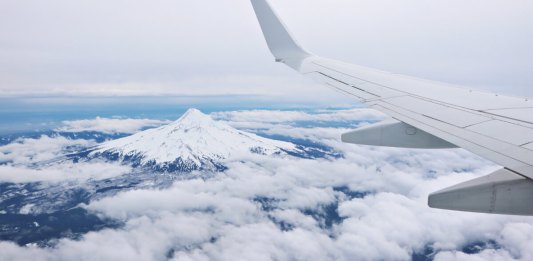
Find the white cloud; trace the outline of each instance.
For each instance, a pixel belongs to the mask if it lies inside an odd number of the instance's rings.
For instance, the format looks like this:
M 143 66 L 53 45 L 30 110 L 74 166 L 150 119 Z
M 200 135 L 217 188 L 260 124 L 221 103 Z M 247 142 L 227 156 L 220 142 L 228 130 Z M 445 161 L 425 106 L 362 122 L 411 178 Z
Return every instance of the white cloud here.
M 67 152 L 78 151 L 96 144 L 94 141 L 78 139 L 73 140 L 62 137 L 56 137 L 42 136 L 36 139 L 26 138 L 17 140 L 9 144 L 0 147 L 0 162 L 9 162 L 4 165 L 0 165 L 0 182 L 24 183 L 29 182 L 52 182 L 73 181 L 82 182 L 91 179 L 104 179 L 130 172 L 132 168 L 113 163 L 95 162 L 73 164 L 68 161 L 62 161 L 60 160 Z M 27 167 L 33 164 L 37 164 L 37 166 Z
M 375 110 L 363 108 L 353 108 L 355 109 L 337 110 L 320 110 L 315 113 L 311 113 L 297 110 L 291 111 L 259 110 L 228 111 L 224 112 L 217 112 L 210 114 L 216 119 L 236 122 L 280 123 L 306 121 L 324 122 L 339 121 L 345 122 L 364 121 L 371 121 L 382 120 L 389 117 Z
M 169 121 L 146 119 L 124 119 L 104 118 L 98 117 L 94 119 L 86 120 L 63 121 L 63 126 L 57 129 L 59 131 L 71 132 L 94 131 L 106 133 L 110 134 L 119 133 L 126 133 L 130 134 L 138 132 L 144 128 L 161 126 L 161 125 L 169 123 Z
M 51 160 L 64 154 L 66 148 L 71 148 L 76 147 L 80 148 L 92 146 L 95 142 L 87 140 L 72 140 L 62 137 L 57 137 L 41 136 L 40 138 L 34 139 L 29 138 L 16 140 L 16 141 L 0 147 L 0 162 L 12 162 L 16 164 L 26 164 Z
M 368 124 L 367 122 L 380 121 L 389 117 L 375 110 L 366 108 L 351 108 L 353 109 L 329 110 L 320 110 L 309 112 L 294 110 L 287 111 L 265 110 L 249 110 L 218 112 L 210 113 L 214 119 L 227 121 L 232 126 L 236 128 L 252 130 L 259 130 L 263 133 L 269 135 L 277 135 L 286 136 L 298 139 L 303 139 L 319 141 L 328 145 L 337 144 L 341 135 L 353 129 L 349 129 L 330 127 L 298 127 L 298 123 L 306 122 L 321 123 L 341 122 L 351 126 L 355 129 L 356 127 Z
M 463 150 L 408 150 L 343 144 L 336 137 L 342 129 L 328 128 L 290 128 L 284 132 L 279 124 L 320 116 L 289 112 L 287 117 L 275 111 L 271 114 L 261 112 L 265 117 L 238 112 L 222 114 L 233 123 L 243 114 L 243 122 L 260 119 L 270 126 L 266 131 L 294 136 L 301 132 L 314 141 L 321 142 L 343 152 L 344 158 L 332 160 L 314 160 L 272 157 L 256 155 L 229 162 L 229 170 L 206 179 L 177 180 L 171 187 L 164 189 L 138 189 L 124 192 L 89 203 L 85 208 L 99 215 L 124 221 L 125 227 L 88 233 L 78 240 L 62 239 L 52 248 L 22 247 L 0 241 L 2 256 L 7 259 L 63 260 L 68 259 L 103 260 L 116 259 L 141 260 L 300 260 L 410 260 L 413 252 L 421 252 L 427 245 L 438 251 L 435 260 L 528 260 L 532 259 L 533 225 L 531 218 L 446 211 L 428 208 L 426 201 L 429 193 L 463 181 L 482 176 L 498 167 Z M 318 214 L 332 204 L 337 205 L 340 218 L 329 228 L 318 218 L 309 215 L 309 211 Z M 466 245 L 490 240 L 496 242 L 500 248 L 484 250 L 476 254 L 465 254 L 460 251 Z M 120 173 L 119 169 L 91 164 L 81 165 L 70 172 L 93 173 L 96 168 L 102 173 Z M 363 198 L 352 198 L 340 188 L 371 193 Z M 321 117 L 329 121 L 350 119 L 326 111 Z M 63 146 L 52 146 L 50 155 L 54 155 Z M 12 166 L 5 166 L 4 176 L 13 171 Z M 59 172 L 69 169 L 69 165 L 57 166 Z M 270 119 L 285 118 L 277 124 Z M 280 227 L 280 222 L 286 225 L 285 230 Z
M 487 249 L 489 250 L 484 250 L 477 254 L 467 254 L 459 251 L 447 252 L 442 252 L 436 255 L 434 260 L 437 261 L 483 261 L 490 260 L 495 261 L 516 260 L 520 260 L 514 258 L 505 250 L 501 250 Z M 527 260 L 526 258 L 521 260 Z
M 116 249 L 120 249 L 120 255 L 135 260 L 161 260 L 169 250 L 176 260 L 351 260 L 409 260 L 413 251 L 420 251 L 428 243 L 441 250 L 455 250 L 472 241 L 497 239 L 497 234 L 514 221 L 524 221 L 528 218 L 483 215 L 429 209 L 425 203 L 426 195 L 442 180 L 452 183 L 479 176 L 483 169 L 477 169 L 478 173 L 453 174 L 454 165 L 473 165 L 482 167 L 485 162 L 460 151 L 453 153 L 371 149 L 361 147 L 353 151 L 365 151 L 369 161 L 358 162 L 350 156 L 336 161 L 288 160 L 260 157 L 242 162 L 233 162 L 228 172 L 206 180 L 199 179 L 178 181 L 169 189 L 157 190 L 145 189 L 126 192 L 91 203 L 86 207 L 102 215 L 127 221 L 126 228 L 89 233 L 81 241 L 63 240 L 54 248 L 38 250 L 54 258 L 70 258 L 74 249 L 80 255 L 86 255 L 103 242 L 107 242 L 93 258 L 111 259 L 117 256 Z M 328 231 L 321 227 L 319 222 L 304 214 L 304 210 L 320 207 L 340 200 L 339 213 L 345 220 Z M 379 192 L 361 199 L 349 199 L 332 188 L 344 186 L 357 190 L 362 189 Z M 450 165 L 435 163 L 424 169 L 419 161 L 427 157 L 439 157 L 458 162 Z M 251 200 L 258 197 L 272 199 L 275 210 L 270 214 L 262 210 L 260 204 Z M 418 158 L 399 165 L 386 163 L 379 172 L 375 165 L 389 157 L 400 159 Z M 294 226 L 293 230 L 282 231 L 268 216 Z M 437 170 L 435 177 L 425 176 L 428 169 Z M 140 244 L 149 235 L 150 243 Z
M 495 240 L 503 248 L 484 250 L 479 253 L 473 254 L 468 254 L 457 251 L 446 251 L 436 255 L 435 260 L 439 261 L 456 260 L 472 261 L 483 260 L 531 260 L 533 257 L 533 252 L 531 249 L 531 245 L 533 242 L 533 224 L 530 222 L 511 222 L 504 225 L 502 229 L 496 233 Z
M 0 166 L 0 182 L 20 183 L 37 182 L 57 182 L 72 181 L 83 182 L 91 179 L 96 180 L 109 178 L 125 174 L 131 172 L 131 168 L 129 167 L 117 164 L 92 162 L 90 163 L 82 163 L 74 164 L 67 162 L 59 164 L 54 164 L 49 167 L 39 169 L 25 168 L 27 167 L 7 165 Z
M 26 215 L 31 213 L 32 212 L 32 208 L 36 205 L 32 204 L 28 204 L 26 205 L 25 205 L 20 209 L 19 214 L 26 214 Z

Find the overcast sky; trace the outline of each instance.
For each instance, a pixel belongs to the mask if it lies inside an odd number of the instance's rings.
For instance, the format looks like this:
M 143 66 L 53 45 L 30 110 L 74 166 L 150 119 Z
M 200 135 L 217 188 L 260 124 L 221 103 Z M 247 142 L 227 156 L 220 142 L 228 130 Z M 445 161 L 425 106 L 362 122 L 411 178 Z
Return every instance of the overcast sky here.
M 0 0 L 0 95 L 77 95 L 81 96 L 146 95 L 179 95 L 266 94 L 294 96 L 301 93 L 311 98 L 338 97 L 330 90 L 313 84 L 280 64 L 275 64 L 265 44 L 249 1 L 241 0 L 207 1 L 162 0 L 140 1 L 110 0 L 51 0 L 47 1 L 31 0 L 18 1 Z M 533 2 L 525 0 L 508 1 L 502 0 L 408 0 L 356 0 L 294 0 L 290 1 L 272 0 L 271 2 L 300 43 L 315 54 L 390 71 L 426 78 L 519 95 L 532 96 L 533 68 Z

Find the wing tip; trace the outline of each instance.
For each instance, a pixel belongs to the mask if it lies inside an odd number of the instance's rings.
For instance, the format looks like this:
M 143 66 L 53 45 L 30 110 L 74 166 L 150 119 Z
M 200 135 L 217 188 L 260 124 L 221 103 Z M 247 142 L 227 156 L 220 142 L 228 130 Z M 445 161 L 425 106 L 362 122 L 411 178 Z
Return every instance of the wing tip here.
M 293 38 L 282 21 L 271 6 L 267 0 L 250 0 L 268 46 L 271 52 L 274 56 L 276 62 L 281 62 L 299 71 L 300 66 L 305 59 L 313 55 L 301 47 Z

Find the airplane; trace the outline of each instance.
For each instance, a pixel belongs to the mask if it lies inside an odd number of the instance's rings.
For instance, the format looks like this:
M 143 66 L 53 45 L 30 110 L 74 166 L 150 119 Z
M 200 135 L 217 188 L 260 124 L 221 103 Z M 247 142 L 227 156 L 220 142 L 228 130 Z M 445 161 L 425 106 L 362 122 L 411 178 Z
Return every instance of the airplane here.
M 306 76 L 348 95 L 369 107 L 389 115 L 393 119 L 363 127 L 342 135 L 342 142 L 364 145 L 424 149 L 462 148 L 496 163 L 503 167 L 488 175 L 447 188 L 429 195 L 427 204 L 432 208 L 483 213 L 533 216 L 533 101 L 526 98 L 513 97 L 405 76 L 316 56 L 302 48 L 294 39 L 267 0 L 250 0 L 255 12 L 267 44 L 276 61 L 284 64 Z

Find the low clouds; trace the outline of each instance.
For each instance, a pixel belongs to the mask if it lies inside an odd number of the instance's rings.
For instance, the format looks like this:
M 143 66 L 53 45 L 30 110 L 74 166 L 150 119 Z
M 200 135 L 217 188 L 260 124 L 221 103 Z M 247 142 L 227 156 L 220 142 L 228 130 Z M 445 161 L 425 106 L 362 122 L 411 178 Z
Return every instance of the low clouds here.
M 17 166 L 5 165 L 7 166 L 0 166 L 0 182 L 15 183 L 46 182 L 52 182 L 52 183 L 69 181 L 84 182 L 93 179 L 99 180 L 114 177 L 128 173 L 132 170 L 128 167 L 116 164 L 102 163 L 81 163 L 77 164 L 67 163 L 62 164 L 58 164 L 42 169 L 35 169 Z
M 91 203 L 86 208 L 104 216 L 126 221 L 126 226 L 120 229 L 89 233 L 81 241 L 63 240 L 52 249 L 40 250 L 53 259 L 72 258 L 74 249 L 78 255 L 110 259 L 120 255 L 135 260 L 163 260 L 170 256 L 176 260 L 352 260 L 409 260 L 413 252 L 422 250 L 427 245 L 432 245 L 437 250 L 456 250 L 471 242 L 496 239 L 504 224 L 514 218 L 436 210 L 428 208 L 425 203 L 426 190 L 419 196 L 410 196 L 409 190 L 435 181 L 425 181 L 422 173 L 407 173 L 393 166 L 389 167 L 391 171 L 376 172 L 371 164 L 360 166 L 348 159 L 335 162 L 304 160 L 287 161 L 270 159 L 265 159 L 254 164 L 235 163 L 228 172 L 208 180 L 196 179 L 176 182 L 171 188 L 162 190 L 148 189 L 129 191 Z M 337 211 L 342 220 L 329 229 L 321 224 L 321 220 L 309 215 L 308 211 L 320 212 L 323 207 L 338 202 L 339 206 Z M 356 189 L 359 185 L 375 192 L 371 196 L 351 199 L 347 194 L 335 190 L 339 185 Z M 409 182 L 401 184 L 391 176 L 416 176 Z M 265 198 L 270 200 L 269 210 L 254 199 Z M 455 173 L 453 180 L 457 181 L 479 175 L 468 175 L 464 177 Z M 89 254 L 102 242 L 108 242 L 100 247 L 97 256 Z M 291 229 L 285 230 L 280 227 L 280 221 Z M 444 178 L 449 174 L 441 173 Z
M 153 127 L 157 127 L 170 122 L 168 121 L 145 119 L 115 119 L 96 117 L 98 118 L 87 120 L 63 121 L 63 126 L 57 129 L 60 131 L 69 132 L 73 132 L 94 131 L 109 134 L 121 133 L 132 134 L 142 130 L 146 128 Z
M 502 248 L 494 249 L 486 249 L 476 254 L 466 254 L 462 252 L 452 251 L 444 251 L 435 255 L 435 260 L 439 261 L 454 260 L 468 261 L 489 260 L 531 260 L 533 257 L 533 251 L 530 250 L 530 247 L 533 242 L 533 237 L 531 236 L 533 232 L 533 226 L 530 222 L 526 223 L 520 222 L 512 222 L 504 225 L 501 231 L 497 234 L 497 238 L 496 242 L 502 244 Z
M 383 114 L 375 110 L 363 108 L 355 108 L 357 109 L 337 110 L 320 110 L 312 113 L 301 111 L 285 111 L 263 110 L 228 111 L 224 112 L 217 112 L 210 114 L 216 119 L 226 120 L 232 122 L 279 123 L 308 121 L 321 122 L 328 122 L 371 121 L 381 120 L 387 117 Z
M 359 126 L 386 119 L 389 117 L 375 110 L 364 108 L 354 108 L 352 109 L 328 110 L 315 110 L 301 111 L 297 110 L 289 111 L 263 110 L 251 110 L 235 111 L 215 112 L 210 115 L 215 119 L 227 121 L 233 127 L 255 131 L 268 135 L 277 135 L 286 136 L 299 139 L 319 141 L 323 143 L 332 143 L 325 140 L 331 140 L 335 145 L 339 145 L 338 141 L 341 134 Z M 332 127 L 336 125 L 340 126 Z
M 0 242 L 3 259 L 61 260 L 69 259 L 98 260 L 126 259 L 131 260 L 411 260 L 413 254 L 426 255 L 437 260 L 530 260 L 533 254 L 531 248 L 533 225 L 531 218 L 446 211 L 429 208 L 426 203 L 428 194 L 444 187 L 484 175 L 499 167 L 463 150 L 409 150 L 360 146 L 344 144 L 334 137 L 336 128 L 312 128 L 296 127 L 309 133 L 308 138 L 343 151 L 344 158 L 315 160 L 261 156 L 244 157 L 228 163 L 229 170 L 211 177 L 177 180 L 168 188 L 145 188 L 126 191 L 88 203 L 82 207 L 100 216 L 124 221 L 124 227 L 88 233 L 78 240 L 62 239 L 49 249 L 32 246 L 20 247 L 8 242 Z M 291 122 L 314 116 L 291 112 L 284 116 L 279 112 L 273 112 L 274 118 L 286 118 L 275 123 L 264 112 L 262 117 L 251 116 L 242 121 L 263 119 L 268 124 L 291 126 Z M 481 243 L 492 242 L 481 246 L 479 251 L 464 253 L 463 248 Z M 328 119 L 342 121 L 343 113 L 328 112 Z M 237 112 L 224 114 L 226 120 L 237 119 Z M 244 115 L 252 115 L 257 112 L 240 112 Z
M 67 149 L 84 148 L 95 144 L 95 142 L 88 140 L 73 140 L 62 137 L 55 137 L 43 136 L 37 139 L 21 139 L 6 145 L 0 147 L 0 162 L 10 162 L 16 164 L 27 164 L 51 160 L 66 153 Z
M 70 181 L 83 182 L 92 179 L 103 179 L 118 176 L 130 172 L 131 168 L 115 164 L 99 162 L 72 164 L 71 162 L 63 162 L 56 160 L 68 152 L 76 151 L 96 144 L 94 141 L 81 139 L 73 140 L 62 137 L 56 137 L 42 136 L 37 139 L 25 138 L 17 140 L 9 144 L 0 147 L 0 162 L 4 162 L 4 165 L 0 165 L 0 183 L 4 182 L 13 183 L 48 182 L 61 182 Z M 39 168 L 29 167 L 34 163 L 40 164 Z M 54 163 L 49 165 L 47 162 Z

